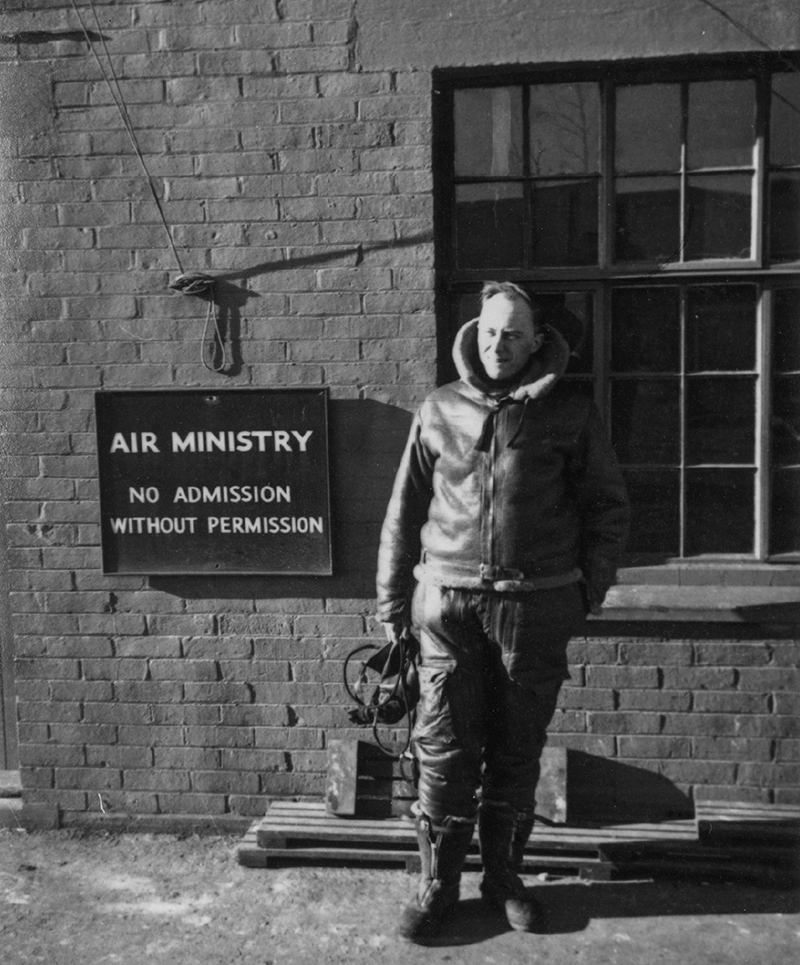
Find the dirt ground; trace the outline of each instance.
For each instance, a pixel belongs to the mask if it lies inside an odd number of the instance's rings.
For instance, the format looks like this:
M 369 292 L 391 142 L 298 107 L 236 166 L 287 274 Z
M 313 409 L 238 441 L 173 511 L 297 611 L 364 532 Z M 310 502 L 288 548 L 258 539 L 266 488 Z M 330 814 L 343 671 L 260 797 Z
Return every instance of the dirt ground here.
M 397 912 L 413 889 L 413 879 L 398 869 L 284 866 L 265 869 L 242 868 L 236 861 L 236 838 L 58 832 L 30 833 L 0 830 L 0 960 L 6 965 L 41 962 L 50 965 L 142 965 L 146 962 L 168 962 L 172 965 L 278 965 L 443 962 L 490 965 L 541 963 L 549 965 L 779 965 L 800 961 L 800 896 L 797 891 L 775 890 L 748 885 L 674 881 L 586 883 L 574 878 L 545 881 L 529 875 L 525 883 L 536 888 L 548 914 L 547 934 L 527 935 L 513 932 L 478 900 L 479 874 L 466 872 L 459 909 L 434 947 L 399 945 L 392 935 Z

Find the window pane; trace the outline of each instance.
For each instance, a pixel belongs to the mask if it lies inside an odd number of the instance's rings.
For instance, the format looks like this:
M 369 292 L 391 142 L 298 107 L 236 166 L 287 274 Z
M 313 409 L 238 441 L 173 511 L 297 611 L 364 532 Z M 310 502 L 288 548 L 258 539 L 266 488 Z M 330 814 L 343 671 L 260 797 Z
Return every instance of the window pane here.
M 522 89 L 517 87 L 457 90 L 454 94 L 455 160 L 455 176 L 513 176 L 522 174 Z
M 800 74 L 794 73 L 773 74 L 772 89 L 770 127 L 770 164 L 775 165 L 800 165 Z
M 800 371 L 800 288 L 796 289 L 784 289 L 776 291 L 774 295 L 773 324 L 773 340 L 774 346 L 773 363 L 776 371 L 783 372 Z
M 755 136 L 755 82 L 751 80 L 738 81 L 709 81 L 689 84 L 689 103 L 687 145 L 687 168 L 744 166 L 753 164 L 753 147 Z
M 679 384 L 677 379 L 626 379 L 613 381 L 611 388 L 611 432 L 613 444 L 622 463 L 645 465 L 678 463 L 680 456 L 680 415 Z
M 752 177 L 748 175 L 695 175 L 688 178 L 687 187 L 687 203 L 685 256 L 686 260 L 720 257 L 749 258 L 751 253 L 751 203 Z
M 771 516 L 771 543 L 770 552 L 775 553 L 800 553 L 800 469 L 778 471 L 773 474 L 772 483 Z
M 774 380 L 773 388 L 772 429 L 772 451 L 773 461 L 776 466 L 800 465 L 800 376 L 780 376 Z
M 551 266 L 584 265 L 596 264 L 598 260 L 598 211 L 597 180 L 581 180 L 555 182 L 535 182 L 533 188 L 533 260 L 535 265 Z
M 471 292 L 461 294 L 458 300 L 457 307 L 457 316 L 456 323 L 458 327 L 475 318 L 479 315 L 481 305 L 479 292 Z
M 680 517 L 679 513 L 680 499 L 680 479 L 678 470 L 651 472 L 627 470 L 625 474 L 631 505 L 631 531 L 627 546 L 629 552 L 662 553 L 668 555 L 677 555 L 680 550 Z
M 686 434 L 685 453 L 687 464 L 730 463 L 753 463 L 755 447 L 755 382 L 753 378 L 733 377 L 705 378 L 691 378 L 686 385 Z
M 680 86 L 676 84 L 650 84 L 616 87 L 615 160 L 615 170 L 619 172 L 680 171 L 681 139 L 681 119 Z
M 709 553 L 753 553 L 754 513 L 754 470 L 724 469 L 687 470 L 685 507 L 686 529 L 685 554 L 690 555 Z
M 611 367 L 613 372 L 678 372 L 680 368 L 680 338 L 679 293 L 678 288 L 658 288 L 615 290 L 612 297 Z
M 616 239 L 615 260 L 620 261 L 672 261 L 678 257 L 680 245 L 679 240 L 680 183 L 677 177 L 633 178 L 617 179 L 615 212 L 616 222 Z
M 599 168 L 600 100 L 599 85 L 592 83 L 533 85 L 530 89 L 530 168 L 533 175 L 580 174 L 597 172 Z
M 770 175 L 770 252 L 772 260 L 794 260 L 800 258 L 800 174 L 788 173 Z
M 523 191 L 521 184 L 496 183 L 456 186 L 456 259 L 458 266 L 479 268 L 498 267 L 521 267 L 523 259 Z
M 686 370 L 690 372 L 711 371 L 754 370 L 756 362 L 756 292 L 754 286 L 714 286 L 689 288 L 687 296 Z
M 593 374 L 593 343 L 594 295 L 593 291 L 539 292 L 533 291 L 533 301 L 537 317 L 544 323 L 551 324 L 559 330 L 567 339 L 571 347 L 571 356 L 567 374 Z

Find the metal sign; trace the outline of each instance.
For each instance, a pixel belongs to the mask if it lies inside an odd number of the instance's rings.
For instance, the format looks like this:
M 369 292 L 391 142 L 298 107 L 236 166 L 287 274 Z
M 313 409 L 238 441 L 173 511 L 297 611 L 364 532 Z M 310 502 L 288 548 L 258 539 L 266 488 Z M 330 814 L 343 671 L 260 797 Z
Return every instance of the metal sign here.
M 125 391 L 100 391 L 95 395 L 102 537 L 103 573 L 154 574 L 332 574 L 331 554 L 327 414 L 327 389 L 265 389 Z

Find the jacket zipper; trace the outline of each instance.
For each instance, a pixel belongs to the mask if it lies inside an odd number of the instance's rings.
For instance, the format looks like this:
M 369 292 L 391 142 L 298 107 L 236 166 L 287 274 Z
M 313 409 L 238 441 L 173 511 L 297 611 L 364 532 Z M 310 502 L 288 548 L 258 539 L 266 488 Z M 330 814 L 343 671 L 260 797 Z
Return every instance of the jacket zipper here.
M 499 423 L 502 413 L 502 408 L 498 403 L 494 419 L 494 424 L 489 455 L 489 494 L 487 510 L 488 524 L 487 564 L 493 573 L 495 564 L 495 530 L 496 516 L 495 507 L 497 451 L 499 431 Z

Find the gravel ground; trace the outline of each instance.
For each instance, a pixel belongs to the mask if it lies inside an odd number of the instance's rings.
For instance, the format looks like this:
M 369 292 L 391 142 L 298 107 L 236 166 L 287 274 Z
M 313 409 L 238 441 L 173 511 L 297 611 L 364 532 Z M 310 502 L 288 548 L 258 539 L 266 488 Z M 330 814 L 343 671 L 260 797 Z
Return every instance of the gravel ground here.
M 461 905 L 433 947 L 401 945 L 392 936 L 397 913 L 413 889 L 413 879 L 398 869 L 291 866 L 249 870 L 236 863 L 236 838 L 58 832 L 30 833 L 0 830 L 0 960 L 6 965 L 40 962 L 50 965 L 139 965 L 169 961 L 170 965 L 343 965 L 442 962 L 489 965 L 544 963 L 552 965 L 779 965 L 800 961 L 800 893 L 745 885 L 678 881 L 586 883 L 574 878 L 545 881 L 529 876 L 549 914 L 546 935 L 515 934 L 478 900 L 479 874 L 465 873 Z

